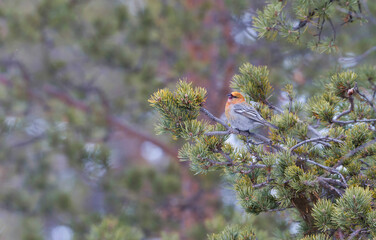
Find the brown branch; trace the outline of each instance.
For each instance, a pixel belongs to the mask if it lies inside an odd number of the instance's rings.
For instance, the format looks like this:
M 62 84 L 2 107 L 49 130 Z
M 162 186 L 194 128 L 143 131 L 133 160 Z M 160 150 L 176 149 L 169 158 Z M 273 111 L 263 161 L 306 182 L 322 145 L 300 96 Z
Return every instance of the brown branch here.
M 124 122 L 122 122 L 113 116 L 109 115 L 110 116 L 106 116 L 107 122 L 112 126 L 129 136 L 134 137 L 143 141 L 148 141 L 154 144 L 159 147 L 165 152 L 169 155 L 174 158 L 177 158 L 178 152 L 176 148 L 169 146 L 166 144 L 144 132 L 137 127 L 136 126 L 132 126 Z
M 125 134 L 143 141 L 148 141 L 154 144 L 162 149 L 166 153 L 176 159 L 178 154 L 177 148 L 171 147 L 164 143 L 151 136 L 134 126 L 131 126 L 117 119 L 113 116 L 108 114 L 105 118 L 108 124 L 118 129 Z M 46 84 L 41 89 L 51 97 L 57 99 L 68 106 L 69 106 L 86 113 L 90 113 L 90 107 L 84 103 L 81 102 L 66 94 L 61 92 L 52 85 Z M 27 69 L 21 62 L 14 60 L 1 60 L 0 64 L 8 66 L 15 66 L 20 70 L 23 80 L 27 83 L 31 81 L 30 75 Z M 27 92 L 30 97 L 37 100 L 43 104 L 45 101 L 41 93 L 34 90 L 30 88 L 27 88 Z M 12 87 L 12 83 L 6 78 L 2 76 L 0 79 L 0 83 L 4 84 L 5 86 Z

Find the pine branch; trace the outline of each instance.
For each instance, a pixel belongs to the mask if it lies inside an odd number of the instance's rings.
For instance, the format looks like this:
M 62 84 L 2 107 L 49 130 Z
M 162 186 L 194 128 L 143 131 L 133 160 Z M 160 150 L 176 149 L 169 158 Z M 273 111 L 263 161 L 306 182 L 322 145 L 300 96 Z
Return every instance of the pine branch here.
M 224 121 L 216 117 L 212 114 L 206 109 L 202 107 L 201 106 L 200 111 L 204 113 L 212 120 L 218 123 L 219 123 L 224 126 L 227 130 L 231 129 Z
M 365 230 L 368 230 L 364 228 L 359 228 L 361 229 L 358 229 L 351 234 L 348 239 L 349 240 L 353 239 L 360 233 Z
M 253 185 L 252 188 L 257 189 L 259 189 L 268 185 L 270 181 L 266 181 L 264 182 L 263 182 L 259 184 Z
M 342 196 L 344 192 L 343 190 L 340 190 L 331 185 L 323 178 L 319 177 L 318 180 L 319 184 L 325 188 L 332 191 L 336 192 L 339 195 L 337 196 Z
M 333 123 L 339 124 L 343 125 L 356 123 L 359 122 L 376 122 L 376 119 L 368 119 L 356 120 L 342 121 L 338 121 L 333 119 L 332 122 Z
M 295 208 L 293 207 L 285 207 L 287 208 L 274 209 L 270 209 L 265 212 L 277 212 L 284 211 L 288 209 Z
M 318 142 L 322 144 L 321 142 L 331 142 L 344 143 L 343 141 L 333 138 L 327 136 L 325 137 L 321 137 L 308 139 L 301 142 L 290 148 L 290 153 L 300 146 L 310 142 Z
M 335 179 L 329 178 L 320 177 L 318 178 L 329 183 L 330 184 L 339 186 L 345 188 L 347 188 L 347 185 L 340 181 Z
M 246 174 L 251 172 L 253 170 L 257 168 L 266 168 L 266 165 L 260 164 L 252 164 L 248 165 L 239 163 L 234 163 L 232 159 L 227 160 L 229 161 L 224 162 L 216 161 L 209 158 L 203 158 L 212 164 L 213 165 L 221 166 L 236 167 L 244 167 L 250 169 L 246 171 L 241 170 L 238 172 Z
M 344 156 L 342 157 L 340 161 L 335 164 L 334 167 L 338 167 L 338 166 L 342 165 L 343 161 L 347 159 L 355 154 L 360 151 L 372 144 L 376 143 L 376 139 L 374 139 L 370 141 L 366 143 L 365 143 L 358 147 L 354 149 L 349 152 Z
M 354 110 L 354 101 L 353 96 L 350 96 L 348 100 L 349 100 L 350 104 L 350 105 L 349 109 L 344 111 L 338 115 L 333 118 L 334 121 L 338 120 L 341 117 L 346 115 L 350 113 Z
M 227 131 L 214 131 L 205 133 L 205 135 L 209 136 L 213 136 L 220 135 L 218 136 L 223 135 L 227 135 L 233 133 L 229 130 Z
M 323 165 L 312 160 L 308 159 L 302 159 L 300 160 L 305 161 L 312 164 L 320 167 L 333 174 L 335 174 L 339 175 L 344 184 L 346 184 L 347 187 L 347 183 L 345 179 L 342 174 L 338 171 L 334 169 Z

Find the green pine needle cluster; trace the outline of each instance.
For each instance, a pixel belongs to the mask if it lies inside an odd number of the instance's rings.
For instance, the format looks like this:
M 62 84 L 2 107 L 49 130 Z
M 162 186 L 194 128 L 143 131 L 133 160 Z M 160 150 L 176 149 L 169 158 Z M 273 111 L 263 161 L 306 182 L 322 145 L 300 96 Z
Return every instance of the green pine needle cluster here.
M 253 101 L 258 102 L 264 102 L 269 98 L 272 91 L 272 88 L 269 82 L 268 75 L 269 77 L 269 71 L 266 66 L 255 66 L 248 63 L 244 63 L 239 69 L 239 74 L 235 75 L 232 80 L 230 87 L 234 89 L 242 92 L 246 94 L 246 98 Z
M 174 93 L 167 89 L 163 89 L 153 94 L 153 95 L 149 100 L 150 105 L 158 111 L 161 115 L 161 120 L 157 128 L 158 133 L 161 134 L 169 131 L 174 137 L 179 137 L 186 136 L 187 132 L 182 130 L 189 130 L 191 125 L 195 123 L 197 127 L 199 123 L 191 121 L 198 117 L 201 105 L 205 102 L 207 91 L 202 88 L 193 88 L 190 83 L 182 80 L 178 82 L 176 91 Z
M 326 199 L 321 200 L 316 203 L 313 209 L 313 214 L 315 221 L 315 225 L 321 230 L 325 232 L 339 228 L 346 232 L 351 233 L 353 229 L 361 229 L 363 228 L 367 230 L 374 228 L 374 222 L 368 220 L 374 218 L 374 211 L 371 206 L 372 200 L 372 192 L 367 188 L 355 187 L 351 187 L 347 189 L 342 198 L 340 198 L 334 203 Z

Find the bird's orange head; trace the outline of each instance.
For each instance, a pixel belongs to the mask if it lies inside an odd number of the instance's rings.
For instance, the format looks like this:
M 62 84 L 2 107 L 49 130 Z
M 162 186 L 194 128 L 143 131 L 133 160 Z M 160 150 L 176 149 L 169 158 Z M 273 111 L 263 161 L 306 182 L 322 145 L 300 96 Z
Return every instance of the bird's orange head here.
M 227 95 L 228 97 L 227 104 L 235 104 L 244 102 L 245 100 L 244 96 L 241 93 L 237 92 L 232 92 L 232 93 Z

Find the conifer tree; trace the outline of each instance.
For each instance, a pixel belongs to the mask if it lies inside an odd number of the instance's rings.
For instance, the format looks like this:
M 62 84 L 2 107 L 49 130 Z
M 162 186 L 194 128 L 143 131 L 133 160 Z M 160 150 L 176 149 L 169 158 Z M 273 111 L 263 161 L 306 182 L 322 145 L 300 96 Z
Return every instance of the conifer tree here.
M 376 74 L 376 67 L 363 68 L 356 71 L 340 71 L 324 81 L 321 93 L 304 102 L 298 100 L 292 85 L 286 85 L 284 90 L 289 97 L 289 102 L 280 106 L 269 101 L 269 97 L 273 94 L 268 75 L 268 69 L 263 66 L 254 66 L 246 62 L 239 68 L 239 73 L 232 78 L 231 87 L 243 93 L 248 101 L 253 101 L 255 107 L 265 119 L 279 128 L 269 129 L 267 134 L 262 134 L 255 131 L 240 131 L 231 127 L 226 121 L 212 114 L 205 107 L 207 93 L 205 89 L 196 87 L 184 80 L 178 83 L 175 90 L 163 89 L 153 94 L 149 100 L 151 106 L 159 112 L 160 120 L 157 126 L 158 133 L 168 133 L 174 138 L 183 138 L 187 143 L 179 150 L 179 158 L 190 163 L 191 171 L 204 174 L 215 170 L 234 179 L 234 188 L 239 202 L 245 212 L 256 215 L 262 212 L 279 211 L 294 209 L 298 214 L 295 220 L 300 222 L 300 238 L 305 239 L 319 239 L 368 238 L 375 237 L 375 201 L 376 167 L 375 159 L 376 149 L 376 111 L 374 100 L 376 90 L 372 88 Z M 255 239 L 251 229 L 228 227 L 220 234 L 211 236 L 210 239 Z M 226 141 L 232 133 L 243 143 L 236 147 Z

